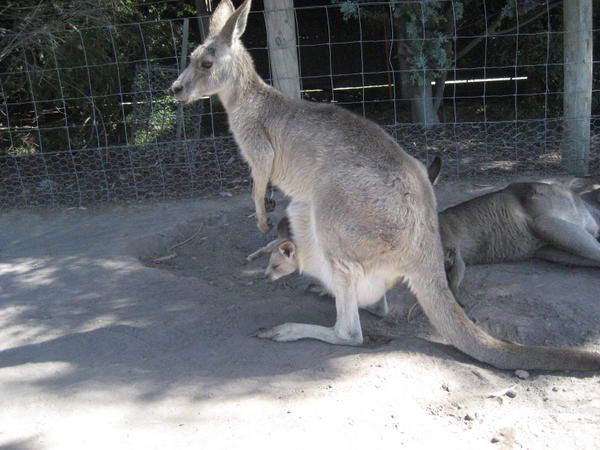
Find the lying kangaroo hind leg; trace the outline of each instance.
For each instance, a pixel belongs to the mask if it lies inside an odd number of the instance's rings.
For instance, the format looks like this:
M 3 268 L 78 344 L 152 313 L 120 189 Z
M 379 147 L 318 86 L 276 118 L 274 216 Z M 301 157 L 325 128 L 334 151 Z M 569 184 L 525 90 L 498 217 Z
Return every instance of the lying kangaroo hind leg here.
M 363 309 L 371 314 L 375 315 L 377 317 L 381 318 L 385 317 L 389 313 L 389 309 L 387 299 L 385 293 L 384 296 L 375 303 L 361 308 Z
M 301 339 L 315 339 L 332 344 L 357 346 L 363 344 L 363 339 L 358 310 L 358 304 L 357 291 L 355 281 L 348 284 L 344 284 L 338 283 L 334 290 L 337 316 L 335 325 L 331 327 L 310 324 L 296 323 L 286 323 L 270 329 L 261 330 L 257 333 L 257 337 L 270 339 L 281 342 L 294 341 Z
M 600 268 L 600 262 L 596 261 L 569 253 L 554 247 L 546 246 L 536 252 L 534 256 L 537 258 L 545 260 L 550 262 L 573 266 L 588 267 L 595 267 Z
M 555 217 L 547 216 L 539 216 L 533 221 L 532 226 L 534 233 L 540 238 L 548 242 L 551 247 L 556 247 L 564 251 L 596 262 L 600 262 L 600 244 L 594 237 L 579 226 Z
M 465 271 L 465 264 L 460 253 L 460 250 L 457 249 L 452 256 L 452 262 L 448 261 L 448 256 L 446 256 L 446 274 L 449 286 L 451 290 L 455 297 L 457 296 L 458 290 L 461 283 L 464 277 Z
M 321 297 L 326 296 L 332 296 L 332 295 L 327 288 L 323 285 L 319 283 L 310 283 L 305 290 L 306 293 L 315 294 Z

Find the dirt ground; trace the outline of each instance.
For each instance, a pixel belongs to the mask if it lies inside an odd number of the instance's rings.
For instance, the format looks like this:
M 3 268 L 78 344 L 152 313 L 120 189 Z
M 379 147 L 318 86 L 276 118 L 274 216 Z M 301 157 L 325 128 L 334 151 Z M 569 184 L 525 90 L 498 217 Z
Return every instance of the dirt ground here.
M 335 313 L 332 300 L 305 292 L 309 280 L 294 275 L 270 284 L 261 275 L 267 259 L 248 264 L 244 257 L 270 239 L 256 231 L 249 194 L 216 198 L 97 209 L 7 212 L 0 219 L 0 449 L 165 449 L 188 448 L 224 449 L 245 448 L 319 448 L 400 446 L 407 448 L 597 448 L 600 437 L 600 374 L 548 373 L 532 372 L 527 379 L 480 364 L 445 344 L 421 313 L 405 318 L 415 298 L 400 285 L 388 294 L 392 311 L 384 320 L 360 312 L 368 344 L 355 349 L 316 342 L 274 343 L 252 337 L 256 329 L 290 321 L 333 324 Z M 527 344 L 558 345 L 600 351 L 600 270 L 571 268 L 538 261 L 523 263 L 468 267 L 460 298 L 471 318 L 493 335 Z M 443 183 L 437 190 L 441 208 L 494 188 L 488 184 L 472 182 Z M 284 201 L 279 197 L 275 220 L 283 211 Z

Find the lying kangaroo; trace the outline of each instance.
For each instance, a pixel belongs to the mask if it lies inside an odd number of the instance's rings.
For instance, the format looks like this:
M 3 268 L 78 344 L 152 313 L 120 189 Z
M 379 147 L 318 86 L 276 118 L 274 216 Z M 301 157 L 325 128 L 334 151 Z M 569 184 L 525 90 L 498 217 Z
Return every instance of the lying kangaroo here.
M 567 187 L 561 185 L 536 182 L 512 183 L 502 190 L 483 195 L 446 209 L 439 214 L 440 228 L 445 254 L 446 269 L 451 289 L 455 294 L 463 278 L 466 265 L 495 263 L 536 258 L 569 265 L 600 267 L 600 244 L 597 240 L 600 234 L 600 211 L 583 201 L 579 195 Z
M 222 0 L 212 15 L 207 40 L 191 54 L 190 64 L 171 86 L 177 100 L 188 103 L 206 95 L 218 95 L 227 112 L 231 129 L 242 154 L 250 166 L 254 184 L 253 194 L 259 229 L 265 231 L 269 229 L 263 198 L 269 181 L 295 202 L 303 203 L 306 212 L 303 216 L 290 215 L 293 230 L 312 246 L 311 253 L 323 262 L 318 278 L 335 296 L 337 317 L 334 327 L 295 323 L 287 323 L 258 333 L 259 337 L 282 341 L 312 338 L 334 344 L 359 345 L 364 341 L 357 307 L 375 303 L 401 279 L 406 280 L 432 323 L 451 344 L 475 358 L 500 368 L 579 369 L 600 370 L 600 355 L 576 350 L 523 346 L 496 339 L 486 334 L 467 317 L 449 289 L 444 270 L 444 256 L 439 233 L 435 196 L 423 165 L 404 151 L 392 137 L 375 124 L 335 105 L 315 103 L 288 98 L 266 84 L 255 71 L 252 60 L 240 39 L 246 27 L 251 0 L 246 0 L 236 11 L 229 0 Z M 368 284 L 370 295 L 362 297 Z

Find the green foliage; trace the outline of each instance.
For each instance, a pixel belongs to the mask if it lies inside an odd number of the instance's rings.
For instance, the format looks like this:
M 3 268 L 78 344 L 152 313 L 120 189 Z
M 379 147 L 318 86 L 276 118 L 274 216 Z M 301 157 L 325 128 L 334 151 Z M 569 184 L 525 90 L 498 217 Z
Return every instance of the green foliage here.
M 432 0 L 423 0 L 419 2 L 406 2 L 390 0 L 390 8 L 395 20 L 399 25 L 403 45 L 400 46 L 399 57 L 407 60 L 409 68 L 416 69 L 411 74 L 411 79 L 414 85 L 421 86 L 440 76 L 447 69 L 451 68 L 453 63 L 453 50 L 449 40 L 453 35 L 454 24 L 462 19 L 464 11 L 464 5 L 462 0 L 455 0 L 451 3 Z M 372 1 L 356 0 L 331 0 L 339 4 L 345 20 L 356 19 L 361 13 L 360 5 L 368 5 Z
M 168 134 L 172 134 L 175 129 L 177 117 L 178 106 L 179 104 L 173 96 L 166 95 L 157 99 L 152 102 L 152 108 L 149 112 L 149 119 L 141 128 L 136 131 L 135 136 L 135 144 L 147 144 L 159 141 L 161 137 Z
M 506 4 L 502 8 L 500 14 L 502 18 L 513 19 L 518 16 L 516 15 L 523 16 L 535 9 L 540 7 L 540 2 L 537 0 L 519 0 L 517 3 L 517 0 L 506 0 Z
M 334 3 L 340 3 L 340 10 L 343 14 L 344 20 L 348 20 L 352 18 L 357 18 L 359 13 L 359 7 L 357 2 L 350 0 L 334 0 Z
M 561 64 L 563 60 L 563 46 L 561 33 L 547 33 L 562 29 L 561 5 L 534 0 L 456 0 L 449 2 L 426 0 L 406 2 L 399 0 L 389 0 L 388 5 L 368 0 L 330 0 L 335 4 L 339 4 L 345 20 L 355 20 L 360 16 L 362 20 L 381 23 L 390 21 L 390 10 L 394 20 L 394 38 L 399 40 L 396 56 L 401 63 L 401 68 L 410 70 L 411 89 L 420 87 L 443 75 L 449 69 L 453 69 L 456 58 L 460 57 L 458 67 L 481 68 L 487 66 L 512 66 L 516 62 L 518 75 L 525 75 L 529 79 L 518 86 L 533 95 L 523 95 L 518 100 L 518 113 L 520 118 L 561 117 L 562 111 L 562 97 L 559 93 L 563 91 L 563 72 Z M 496 112 L 506 107 L 497 117 L 511 117 L 515 112 L 514 103 L 499 103 L 493 107 Z M 512 36 L 525 22 L 527 32 L 517 38 Z M 594 96 L 593 108 L 600 109 L 600 96 Z M 487 30 L 489 37 L 485 40 L 480 38 Z M 455 32 L 462 38 L 454 43 Z M 475 70 L 473 75 L 479 77 L 484 74 Z M 550 17 L 543 12 L 550 6 Z M 506 68 L 505 72 L 515 73 L 513 68 Z M 463 37 L 473 35 L 472 41 Z M 459 56 L 454 54 L 456 45 Z M 468 46 L 468 52 L 462 52 Z
M 146 55 L 172 67 L 177 63 L 174 57 L 180 50 L 181 27 L 161 20 L 195 16 L 195 2 L 170 2 L 156 3 L 145 0 L 54 0 L 50 1 L 20 0 L 17 8 L 0 8 L 0 42 L 1 86 L 6 102 L 12 105 L 10 109 L 11 128 L 15 130 L 10 143 L 6 134 L 0 134 L 0 148 L 22 155 L 35 153 L 42 147 L 46 151 L 122 144 L 127 141 L 126 130 L 136 104 L 133 97 L 134 85 L 140 62 Z M 148 120 L 146 136 L 138 139 L 155 140 L 172 122 L 173 107 L 159 102 Z M 0 128 L 7 129 L 6 115 L 0 114 Z M 173 99 L 161 93 L 167 103 Z M 39 111 L 36 118 L 33 101 Z M 69 126 L 68 132 L 59 128 Z M 38 135 L 37 127 L 43 129 Z

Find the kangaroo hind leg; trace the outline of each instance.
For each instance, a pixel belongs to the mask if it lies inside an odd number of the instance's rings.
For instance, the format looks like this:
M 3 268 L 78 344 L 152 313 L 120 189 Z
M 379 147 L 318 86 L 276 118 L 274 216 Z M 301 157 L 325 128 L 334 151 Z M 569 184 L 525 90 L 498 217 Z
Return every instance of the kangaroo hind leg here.
M 303 339 L 315 339 L 332 344 L 357 346 L 363 344 L 363 339 L 358 309 L 358 299 L 356 282 L 351 281 L 344 284 L 341 280 L 334 287 L 334 291 L 336 307 L 336 323 L 332 328 L 318 325 L 298 323 L 286 323 L 273 328 L 259 331 L 257 337 L 270 339 L 281 342 Z
M 600 268 L 600 262 L 566 252 L 557 248 L 548 246 L 542 248 L 535 253 L 535 257 L 541 259 L 551 262 L 556 263 L 573 266 L 590 267 L 596 267 Z
M 445 266 L 447 279 L 451 290 L 456 298 L 459 287 L 464 277 L 465 271 L 465 264 L 459 248 L 455 250 L 447 250 L 445 257 Z
M 540 238 L 547 242 L 552 247 L 556 247 L 561 250 L 596 262 L 600 262 L 600 243 L 589 233 L 585 231 L 582 227 L 555 217 L 547 216 L 539 216 L 533 221 L 532 226 L 534 233 Z
M 386 317 L 389 312 L 389 308 L 387 300 L 385 293 L 384 296 L 375 303 L 362 308 L 369 313 L 381 318 Z

